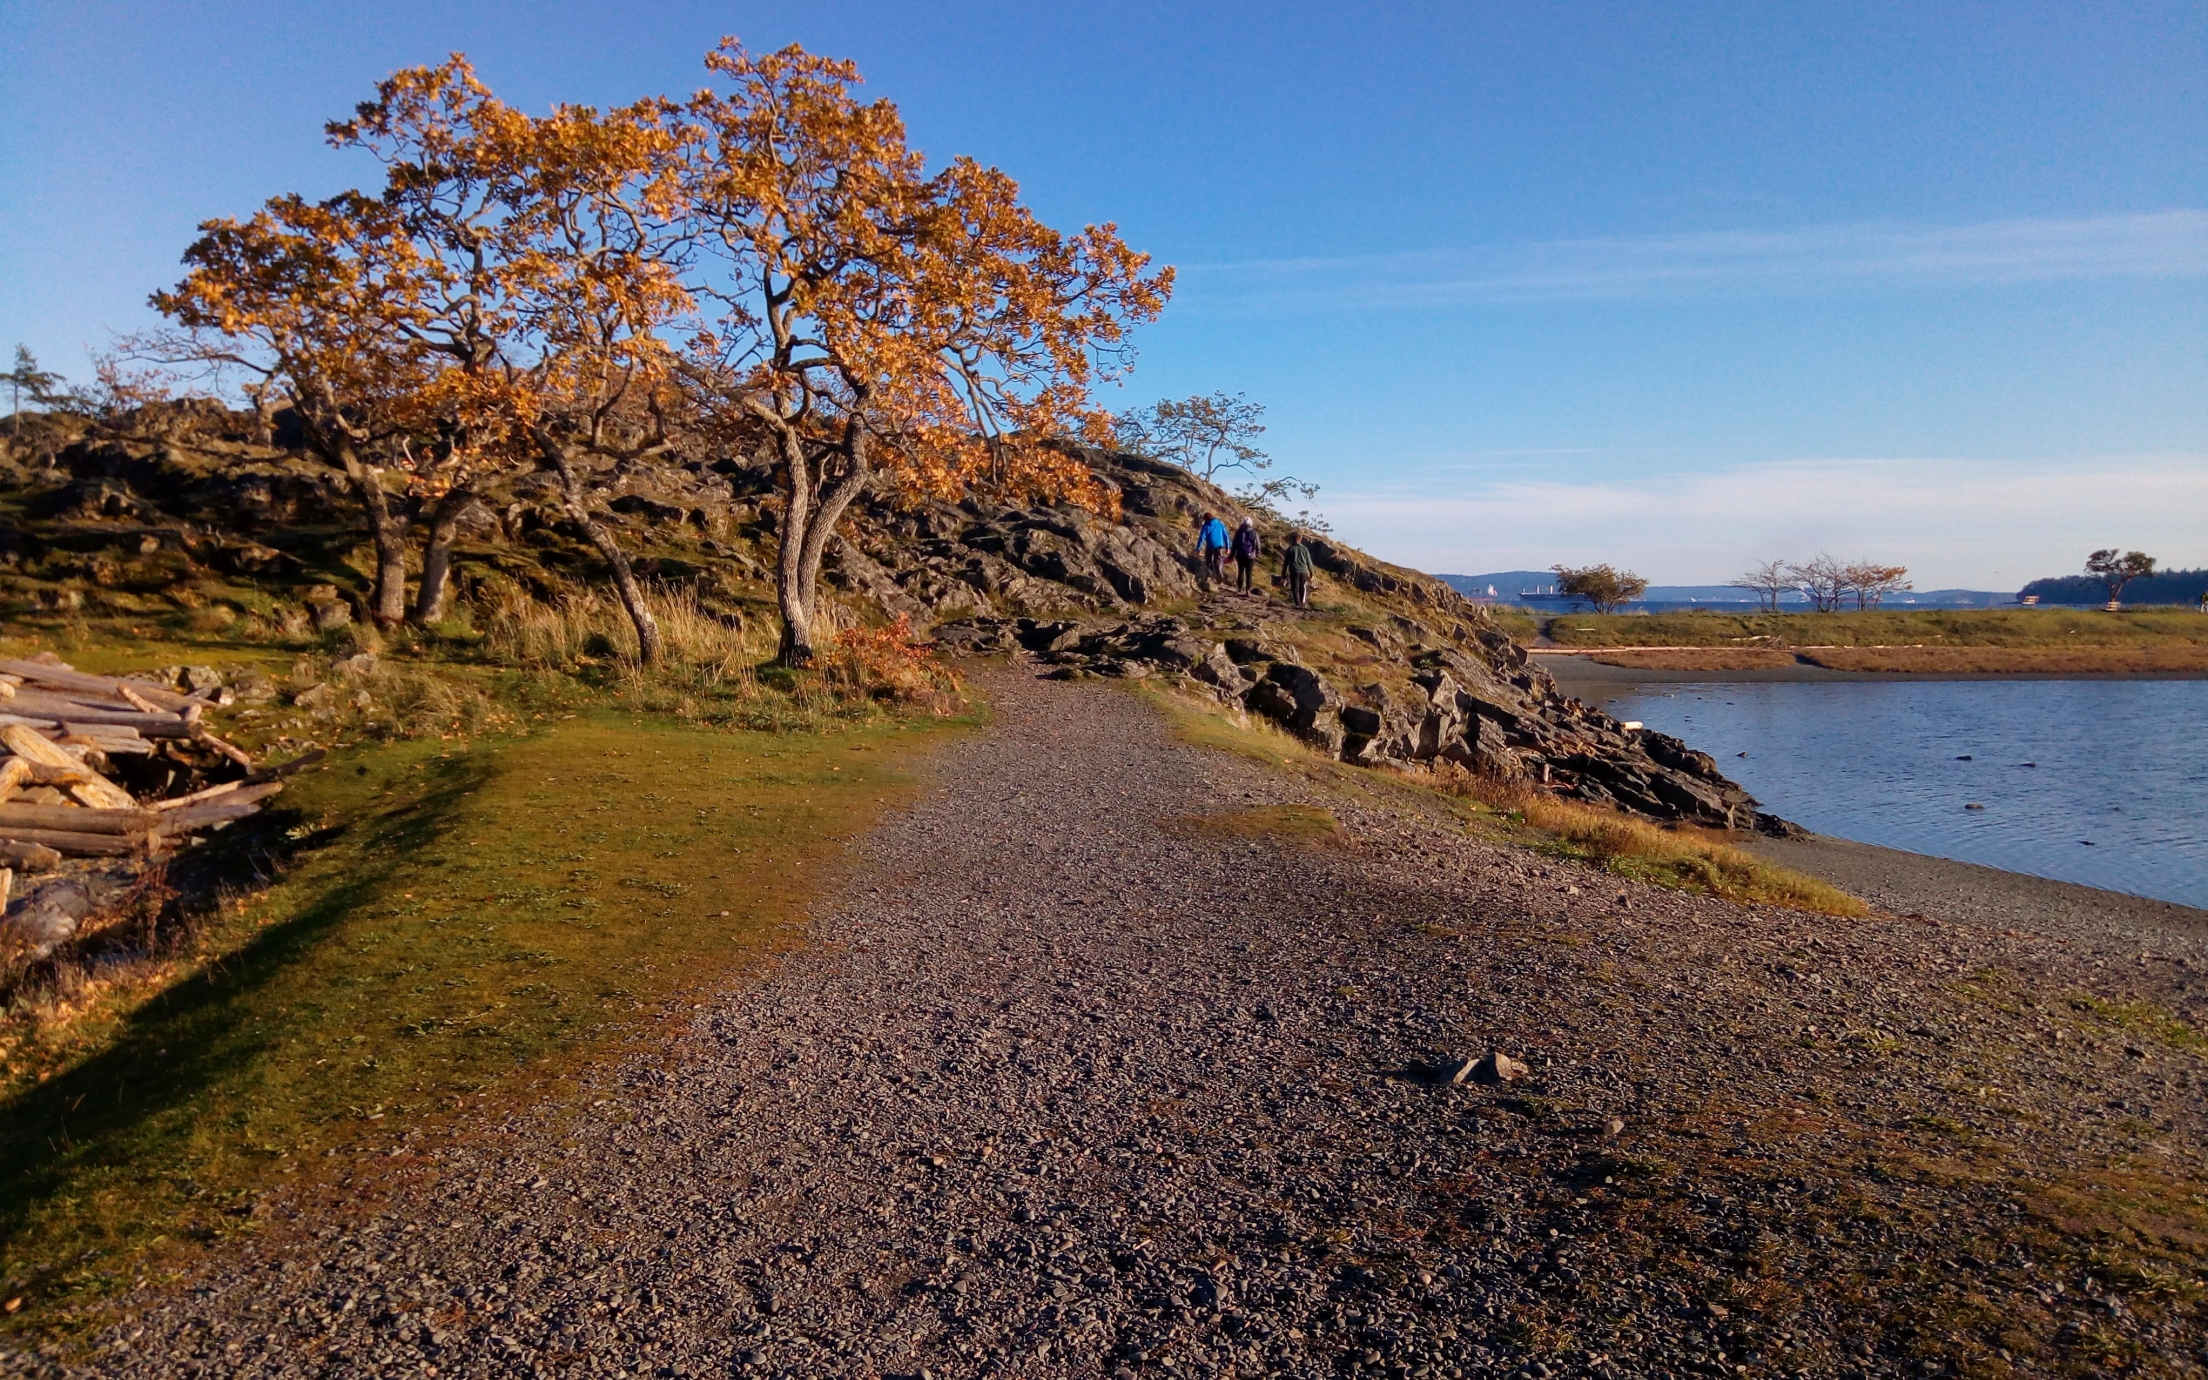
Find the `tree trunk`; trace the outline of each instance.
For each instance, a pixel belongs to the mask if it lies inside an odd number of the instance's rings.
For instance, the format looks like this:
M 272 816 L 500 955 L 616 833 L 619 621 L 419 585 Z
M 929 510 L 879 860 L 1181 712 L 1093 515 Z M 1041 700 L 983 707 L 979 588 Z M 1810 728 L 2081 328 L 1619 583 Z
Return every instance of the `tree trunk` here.
M 587 538 L 611 568 L 618 595 L 631 621 L 638 639 L 640 663 L 648 666 L 660 663 L 664 654 L 663 639 L 627 557 L 610 531 L 590 515 L 579 478 L 565 446 L 541 432 L 537 436 L 541 453 L 562 482 L 563 506 L 584 531 Z
M 253 443 L 265 447 L 274 446 L 273 419 L 275 408 L 275 398 L 271 395 L 272 383 L 265 382 L 257 387 L 247 387 L 244 391 L 252 405 L 254 417 L 252 436 Z
M 778 662 L 793 669 L 809 666 L 815 657 L 812 645 L 813 621 L 818 611 L 818 572 L 828 542 L 847 507 L 865 490 L 871 474 L 864 429 L 851 425 L 840 448 L 846 460 L 844 471 L 815 496 L 815 477 L 793 437 L 785 439 L 785 456 L 787 511 L 779 532 L 780 548 L 777 573 L 777 594 L 784 623 Z
M 461 523 L 476 503 L 476 496 L 465 487 L 454 487 L 441 497 L 431 513 L 421 575 L 411 621 L 418 625 L 432 624 L 443 618 L 447 602 L 452 544 Z
M 812 524 L 814 491 L 811 464 L 795 434 L 786 430 L 780 436 L 783 460 L 785 510 L 777 531 L 776 595 L 783 626 L 776 660 L 780 666 L 802 669 L 812 664 L 811 629 L 812 606 L 805 596 L 806 583 L 802 577 L 804 537 Z
M 405 555 L 404 521 L 391 511 L 387 493 L 381 482 L 382 468 L 367 464 L 349 443 L 338 444 L 340 462 L 359 495 L 366 514 L 376 554 L 377 570 L 369 607 L 372 619 L 379 627 L 392 628 L 403 621 L 405 614 Z

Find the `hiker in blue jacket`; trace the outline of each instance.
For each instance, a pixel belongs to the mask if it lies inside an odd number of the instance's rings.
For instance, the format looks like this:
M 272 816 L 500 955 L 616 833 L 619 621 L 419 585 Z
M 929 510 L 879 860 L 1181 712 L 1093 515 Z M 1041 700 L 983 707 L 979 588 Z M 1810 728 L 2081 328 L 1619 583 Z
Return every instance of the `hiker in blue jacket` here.
M 1237 591 L 1247 593 L 1252 592 L 1254 587 L 1253 572 L 1260 554 L 1260 539 L 1252 517 L 1245 516 L 1236 531 L 1230 550 L 1237 567 Z
M 1224 580 L 1225 572 L 1224 566 L 1229 544 L 1229 535 L 1224 523 L 1207 511 L 1202 515 L 1198 537 L 1199 557 L 1210 574 L 1215 585 Z

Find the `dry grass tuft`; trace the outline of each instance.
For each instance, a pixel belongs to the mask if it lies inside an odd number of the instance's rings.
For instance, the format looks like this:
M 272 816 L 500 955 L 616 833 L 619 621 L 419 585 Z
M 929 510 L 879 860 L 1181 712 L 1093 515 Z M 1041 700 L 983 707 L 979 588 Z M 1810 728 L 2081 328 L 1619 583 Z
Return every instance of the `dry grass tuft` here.
M 719 614 L 703 606 L 690 586 L 670 586 L 649 590 L 646 599 L 665 641 L 665 660 L 652 668 L 639 662 L 633 626 L 616 598 L 588 589 L 546 604 L 512 588 L 498 593 L 477 615 L 487 653 L 496 660 L 534 670 L 571 674 L 599 671 L 638 707 L 672 713 L 683 720 L 771 730 L 802 727 L 825 718 L 863 718 L 876 706 L 902 706 L 940 715 L 957 711 L 959 683 L 954 673 L 914 640 L 907 622 L 870 629 L 831 604 L 823 615 L 831 634 L 812 674 L 801 675 L 773 667 L 778 631 L 770 625 Z
M 476 615 L 488 652 L 499 661 L 534 669 L 571 672 L 587 665 L 611 663 L 631 672 L 640 671 L 634 628 L 618 600 L 594 588 L 567 594 L 551 602 L 538 601 L 519 589 L 508 588 L 493 596 Z M 648 590 L 645 600 L 661 630 L 670 664 L 731 683 L 747 680 L 752 667 L 773 653 L 773 637 L 736 620 L 720 617 L 704 609 L 688 586 Z
M 1565 853 L 1597 862 L 1619 875 L 1746 903 L 1767 904 L 1837 916 L 1858 917 L 1869 913 L 1864 903 L 1827 883 L 1759 859 L 1712 831 L 1683 827 L 1666 827 L 1625 814 L 1553 796 L 1519 783 L 1461 773 L 1435 776 L 1430 785 L 1447 795 L 1467 799 L 1551 838 Z

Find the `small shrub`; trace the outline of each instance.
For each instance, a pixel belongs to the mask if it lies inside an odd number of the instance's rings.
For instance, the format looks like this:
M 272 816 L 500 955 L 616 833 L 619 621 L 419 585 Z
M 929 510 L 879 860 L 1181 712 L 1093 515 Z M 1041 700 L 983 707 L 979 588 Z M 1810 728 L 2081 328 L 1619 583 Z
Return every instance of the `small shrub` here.
M 930 648 L 914 642 L 908 618 L 901 616 L 891 626 L 872 628 L 847 628 L 837 633 L 830 654 L 822 661 L 822 673 L 846 694 L 944 709 L 960 688 L 956 674 L 935 657 Z

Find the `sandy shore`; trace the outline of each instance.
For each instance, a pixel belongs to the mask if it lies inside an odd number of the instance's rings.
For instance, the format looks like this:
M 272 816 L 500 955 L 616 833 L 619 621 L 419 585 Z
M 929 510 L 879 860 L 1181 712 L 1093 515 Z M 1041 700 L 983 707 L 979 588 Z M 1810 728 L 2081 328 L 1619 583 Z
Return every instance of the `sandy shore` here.
M 2095 934 L 2105 935 L 2110 944 L 2135 950 L 2143 942 L 2180 944 L 2197 952 L 2208 950 L 2208 910 L 1964 862 L 1825 836 L 1794 840 L 1757 840 L 1751 850 L 1772 861 L 1822 879 L 1897 915 L 1934 914 L 1951 921 L 2093 944 Z

